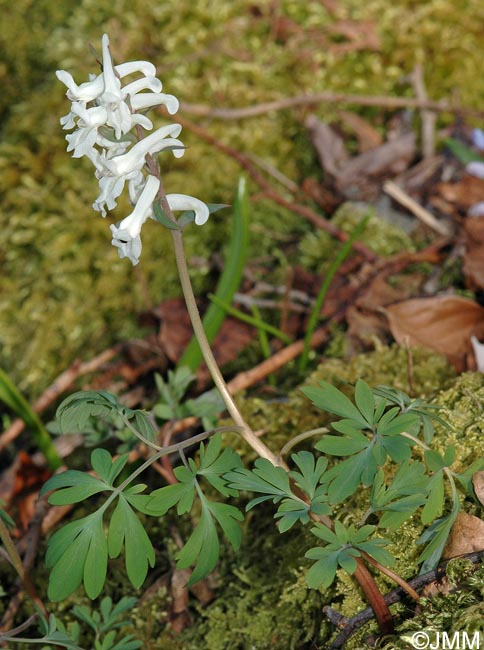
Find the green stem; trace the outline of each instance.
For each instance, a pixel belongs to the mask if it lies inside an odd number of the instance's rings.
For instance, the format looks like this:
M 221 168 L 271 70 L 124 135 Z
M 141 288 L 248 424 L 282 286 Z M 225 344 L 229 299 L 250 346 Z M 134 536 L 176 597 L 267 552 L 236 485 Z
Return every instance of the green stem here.
M 170 231 L 173 241 L 177 266 L 184 297 L 195 335 L 199 343 L 203 357 L 215 384 L 225 404 L 230 415 L 237 426 L 241 428 L 241 435 L 248 444 L 262 457 L 277 465 L 278 461 L 276 456 L 256 435 L 245 421 L 228 389 L 208 342 L 202 323 L 191 284 L 181 232 L 174 230 Z
M 370 215 L 366 215 L 353 231 L 346 242 L 343 245 L 330 265 L 319 292 L 310 316 L 304 341 L 304 348 L 300 360 L 300 370 L 304 371 L 307 365 L 310 347 L 310 341 L 319 319 L 323 303 L 335 274 L 349 253 L 356 239 L 364 229 L 368 220 Z
M 264 322 L 261 318 L 257 305 L 252 305 L 253 317 L 246 314 L 240 310 L 230 305 L 213 294 L 208 294 L 208 298 L 214 303 L 222 308 L 226 312 L 239 320 L 255 327 L 262 333 L 269 333 L 278 338 L 284 343 L 288 344 L 292 343 L 292 339 L 279 329 L 271 325 Z

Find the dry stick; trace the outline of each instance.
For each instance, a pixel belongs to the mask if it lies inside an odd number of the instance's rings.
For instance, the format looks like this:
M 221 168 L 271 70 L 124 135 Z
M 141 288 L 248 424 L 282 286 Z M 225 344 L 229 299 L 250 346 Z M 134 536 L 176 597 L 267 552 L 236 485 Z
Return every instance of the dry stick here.
M 384 183 L 383 188 L 384 192 L 386 193 L 410 211 L 425 224 L 442 236 L 449 236 L 450 232 L 447 226 L 437 220 L 429 211 L 424 208 L 413 199 L 401 188 L 397 184 L 390 180 L 388 180 Z
M 231 393 L 235 394 L 259 381 L 266 376 L 282 367 L 298 356 L 302 352 L 304 345 L 304 340 L 299 340 L 282 349 L 269 358 L 248 371 L 239 373 L 235 378 L 228 382 L 228 387 Z M 315 331 L 310 341 L 310 347 L 314 348 L 318 347 L 327 340 L 329 332 L 329 326 L 322 326 Z
M 96 371 L 101 366 L 118 354 L 122 346 L 118 344 L 104 351 L 93 359 L 83 363 L 78 360 L 73 363 L 68 369 L 61 373 L 47 389 L 41 395 L 32 406 L 33 410 L 38 414 L 44 410 L 57 399 L 59 395 L 71 387 L 74 381 L 80 376 Z M 16 419 L 4 432 L 0 437 L 0 452 L 17 437 L 18 437 L 25 427 L 24 421 L 20 419 Z
M 423 157 L 428 158 L 433 156 L 435 152 L 435 134 L 436 112 L 422 109 L 421 113 L 422 127 L 421 132 Z M 418 100 L 424 102 L 428 100 L 428 96 L 426 90 L 423 71 L 423 67 L 421 63 L 417 63 L 411 75 L 412 83 Z
M 367 608 L 351 618 L 347 618 L 328 606 L 324 608 L 324 611 L 330 621 L 342 630 L 338 636 L 329 647 L 333 649 L 341 648 L 357 630 L 374 617 L 374 613 L 371 607 Z M 447 566 L 454 558 L 442 562 L 436 569 L 429 572 L 415 577 L 408 580 L 408 584 L 414 589 L 418 589 L 442 578 L 444 571 Z M 403 588 L 397 588 L 386 595 L 385 600 L 388 605 L 391 605 L 401 601 L 405 594 Z M 481 561 L 484 556 L 484 551 L 476 551 L 459 557 L 466 559 L 475 564 Z
M 349 235 L 308 207 L 286 199 L 273 189 L 263 175 L 256 169 L 251 161 L 248 157 L 229 146 L 221 142 L 201 127 L 184 118 L 178 116 L 177 120 L 180 124 L 237 161 L 249 174 L 252 178 L 263 190 L 267 198 L 272 200 L 285 208 L 302 216 L 319 228 L 323 230 L 340 241 L 345 242 L 349 237 Z M 353 248 L 367 259 L 374 262 L 378 257 L 372 250 L 360 242 L 355 242 Z
M 311 106 L 323 103 L 344 104 L 352 104 L 362 106 L 371 106 L 389 109 L 409 108 L 422 109 L 439 112 L 447 112 L 467 116 L 484 118 L 484 111 L 453 105 L 445 101 L 431 101 L 412 98 L 408 98 L 381 96 L 369 96 L 327 92 L 322 92 L 311 94 L 305 94 L 250 106 L 245 108 L 233 109 L 215 109 L 206 105 L 181 103 L 181 110 L 194 115 L 225 120 L 237 119 L 254 117 L 272 111 L 276 111 L 301 106 Z

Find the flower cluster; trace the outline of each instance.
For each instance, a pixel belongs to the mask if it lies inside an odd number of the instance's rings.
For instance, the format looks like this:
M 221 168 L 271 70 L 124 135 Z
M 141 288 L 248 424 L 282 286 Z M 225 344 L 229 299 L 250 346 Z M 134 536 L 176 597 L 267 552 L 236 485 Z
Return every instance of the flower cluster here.
M 113 65 L 109 47 L 109 40 L 106 34 L 102 36 L 102 72 L 98 75 L 90 75 L 90 80 L 77 86 L 71 74 L 63 70 L 56 71 L 57 78 L 68 88 L 66 95 L 71 102 L 70 112 L 60 120 L 64 129 L 74 131 L 66 136 L 68 143 L 67 151 L 72 151 L 75 158 L 86 156 L 94 165 L 100 192 L 92 207 L 104 216 L 117 205 L 117 201 L 127 182 L 130 200 L 134 207 L 130 215 L 116 225 L 111 225 L 112 244 L 117 247 L 120 257 L 128 257 L 134 266 L 138 263 L 142 247 L 140 235 L 142 225 L 149 218 L 153 218 L 153 204 L 160 190 L 160 178 L 145 170 L 146 156 L 170 150 L 177 159 L 184 155 L 183 143 L 178 139 L 182 127 L 176 123 L 166 125 L 138 140 L 131 131 L 135 128 L 138 134 L 143 130 L 152 131 L 153 125 L 150 119 L 140 112 L 155 106 L 164 105 L 171 116 L 177 112 L 179 103 L 176 97 L 161 92 L 162 84 L 156 77 L 156 69 L 150 62 L 136 61 Z M 166 198 L 171 210 L 193 210 L 195 214 L 195 223 L 200 226 L 208 220 L 209 210 L 204 203 L 193 197 L 181 194 L 168 194 Z M 134 73 L 141 73 L 142 77 L 123 85 L 123 80 Z

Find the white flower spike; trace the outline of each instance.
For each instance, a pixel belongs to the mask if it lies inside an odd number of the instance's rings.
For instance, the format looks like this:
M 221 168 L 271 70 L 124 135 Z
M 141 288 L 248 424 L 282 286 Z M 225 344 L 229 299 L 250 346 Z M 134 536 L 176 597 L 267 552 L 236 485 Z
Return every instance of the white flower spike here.
M 150 131 L 154 128 L 151 120 L 140 112 L 152 107 L 163 105 L 171 116 L 179 109 L 178 99 L 172 95 L 162 93 L 162 82 L 156 78 L 156 69 L 150 62 L 136 61 L 114 65 L 109 47 L 109 38 L 105 33 L 102 38 L 102 73 L 90 76 L 90 80 L 78 86 L 69 72 L 62 70 L 56 72 L 57 77 L 67 88 L 67 96 L 71 103 L 71 111 L 59 121 L 65 130 L 75 129 L 65 137 L 68 142 L 67 150 L 76 158 L 86 156 L 94 165 L 100 192 L 93 204 L 93 209 L 100 212 L 104 217 L 117 206 L 117 200 L 128 182 L 129 196 L 134 207 L 132 213 L 116 225 L 111 225 L 112 243 L 118 250 L 120 257 L 127 257 L 134 265 L 138 263 L 142 248 L 140 233 L 145 220 L 153 217 L 153 203 L 156 199 L 161 183 L 159 177 L 154 175 L 152 167 L 147 168 L 146 158 L 170 149 L 176 159 L 184 155 L 184 145 L 178 138 L 182 128 L 178 123 L 172 123 L 157 129 L 147 136 L 142 137 L 143 130 Z M 166 198 L 172 210 L 193 210 L 195 214 L 195 223 L 202 226 L 209 218 L 209 208 L 196 198 L 181 194 L 169 194 Z M 139 72 L 140 77 L 123 85 L 123 78 Z
M 121 258 L 128 257 L 134 266 L 138 263 L 142 248 L 140 235 L 142 226 L 146 220 L 153 216 L 152 206 L 158 192 L 160 185 L 160 181 L 155 176 L 149 175 L 137 201 L 133 212 L 118 224 L 110 226 L 113 238 L 111 243 L 118 248 L 118 253 Z

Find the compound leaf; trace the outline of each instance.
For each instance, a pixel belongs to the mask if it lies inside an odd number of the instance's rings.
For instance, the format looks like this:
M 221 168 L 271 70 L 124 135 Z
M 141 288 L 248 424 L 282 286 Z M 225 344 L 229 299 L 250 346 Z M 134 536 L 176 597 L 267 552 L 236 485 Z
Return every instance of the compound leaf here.
M 320 387 L 309 386 L 301 388 L 302 393 L 311 400 L 315 406 L 330 413 L 354 420 L 364 429 L 368 426 L 366 420 L 357 408 L 345 394 L 327 382 L 319 382 Z
M 120 494 L 118 502 L 111 518 L 108 535 L 108 547 L 110 557 L 115 558 L 120 554 L 123 542 L 125 546 L 125 559 L 127 574 L 134 587 L 139 588 L 143 583 L 148 571 L 148 566 L 154 566 L 155 558 L 154 550 L 150 540 L 145 530 L 123 494 Z

